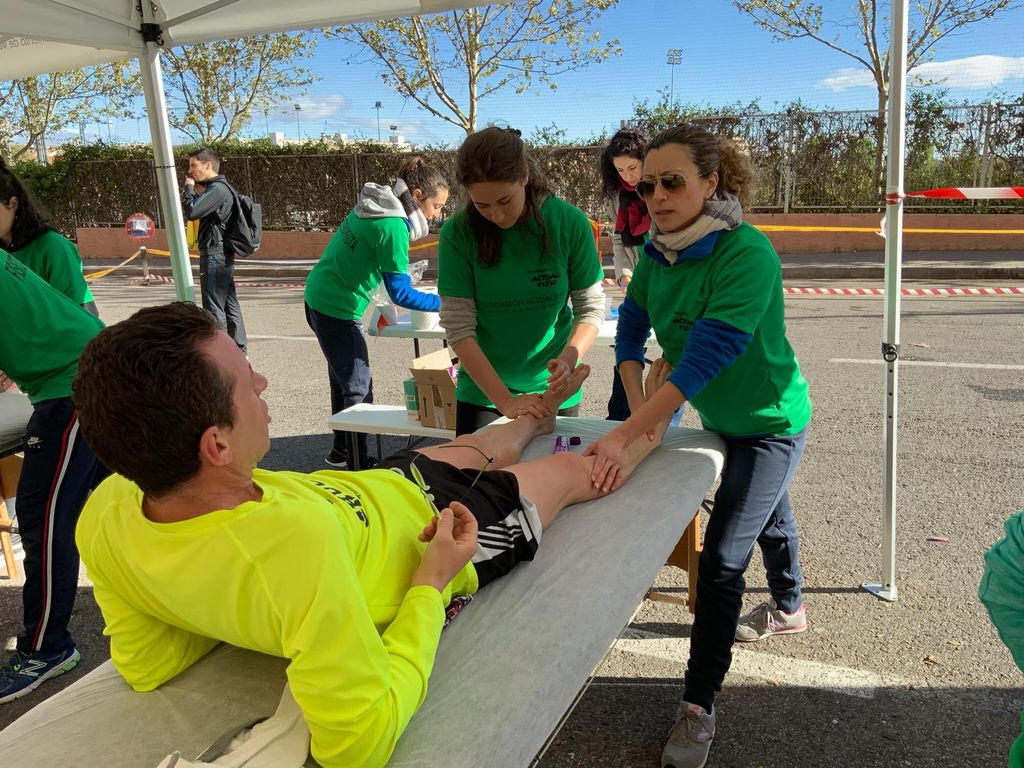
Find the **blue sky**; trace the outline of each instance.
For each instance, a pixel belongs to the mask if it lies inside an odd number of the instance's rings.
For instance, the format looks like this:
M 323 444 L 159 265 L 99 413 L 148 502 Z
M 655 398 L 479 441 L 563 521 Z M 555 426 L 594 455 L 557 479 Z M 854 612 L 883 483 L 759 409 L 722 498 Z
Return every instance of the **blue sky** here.
M 539 127 L 553 125 L 566 131 L 569 137 L 584 137 L 618 127 L 619 119 L 631 117 L 635 101 L 655 100 L 670 85 L 671 69 L 665 60 L 668 48 L 682 49 L 684 59 L 674 72 L 674 95 L 678 102 L 724 104 L 757 100 L 769 112 L 798 98 L 816 108 L 873 109 L 876 93 L 867 71 L 854 61 L 811 40 L 777 42 L 726 0 L 620 0 L 619 5 L 604 14 L 599 25 L 603 38 L 618 38 L 624 53 L 604 63 L 559 76 L 559 89 L 518 95 L 511 92 L 495 95 L 480 103 L 479 128 L 491 121 L 519 127 L 526 136 Z M 247 133 L 261 136 L 268 128 L 294 138 L 298 130 L 293 103 L 301 104 L 301 130 L 304 137 L 341 132 L 353 137 L 377 138 L 377 115 L 372 105 L 381 100 L 380 121 L 384 136 L 393 123 L 406 138 L 417 143 L 459 143 L 461 131 L 402 99 L 379 80 L 379 68 L 372 62 L 351 61 L 360 51 L 338 40 L 321 41 L 311 67 L 320 78 L 305 94 L 295 94 L 278 114 L 258 115 Z M 942 41 L 926 73 L 932 80 L 944 80 L 951 99 L 983 102 L 1000 93 L 1016 96 L 1024 92 L 1024 58 L 1019 34 L 1024 30 L 1024 10 L 1017 10 L 969 27 L 969 31 Z M 133 140 L 147 131 L 143 121 L 118 121 L 113 125 L 114 136 Z M 853 0 L 823 0 L 827 16 L 847 16 Z

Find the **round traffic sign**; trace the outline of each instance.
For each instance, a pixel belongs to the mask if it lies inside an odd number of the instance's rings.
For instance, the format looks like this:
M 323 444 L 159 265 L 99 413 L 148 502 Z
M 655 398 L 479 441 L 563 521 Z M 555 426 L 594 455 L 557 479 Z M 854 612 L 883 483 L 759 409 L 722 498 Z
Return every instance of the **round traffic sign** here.
M 133 214 L 126 219 L 125 224 L 125 229 L 129 237 L 135 240 L 145 240 L 151 238 L 155 231 L 155 225 L 152 219 L 144 213 L 139 212 Z

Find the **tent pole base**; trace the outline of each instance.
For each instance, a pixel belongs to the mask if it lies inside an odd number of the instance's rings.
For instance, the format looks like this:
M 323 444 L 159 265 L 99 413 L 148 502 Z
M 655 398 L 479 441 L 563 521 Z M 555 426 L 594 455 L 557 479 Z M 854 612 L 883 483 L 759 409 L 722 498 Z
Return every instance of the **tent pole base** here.
M 889 602 L 896 602 L 898 599 L 898 591 L 895 585 L 887 589 L 885 585 L 875 583 L 862 583 L 861 588 L 882 600 Z

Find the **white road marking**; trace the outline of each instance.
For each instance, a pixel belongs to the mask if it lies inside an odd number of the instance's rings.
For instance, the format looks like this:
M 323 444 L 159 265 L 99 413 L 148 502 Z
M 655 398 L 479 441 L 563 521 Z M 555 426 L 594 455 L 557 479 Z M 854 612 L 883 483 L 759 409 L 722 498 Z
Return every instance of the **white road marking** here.
M 900 366 L 909 366 L 976 369 L 997 370 L 1024 370 L 1024 365 L 1008 364 L 960 363 L 924 361 L 900 360 Z M 851 364 L 881 364 L 885 361 L 879 359 L 861 359 L 835 358 L 829 360 L 830 363 Z
M 876 673 L 811 661 L 773 655 L 746 649 L 734 645 L 730 673 L 767 681 L 782 686 L 796 686 L 820 689 L 860 698 L 873 699 L 878 687 L 904 684 L 894 679 L 884 679 Z M 640 630 L 627 629 L 612 647 L 625 652 L 686 664 L 689 653 L 689 638 L 672 638 Z

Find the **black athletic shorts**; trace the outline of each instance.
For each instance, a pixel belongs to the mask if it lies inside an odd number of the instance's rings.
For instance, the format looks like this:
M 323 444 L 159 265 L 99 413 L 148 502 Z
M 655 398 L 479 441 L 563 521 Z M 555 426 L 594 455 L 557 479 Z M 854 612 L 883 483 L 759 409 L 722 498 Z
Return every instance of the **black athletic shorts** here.
M 403 450 L 383 460 L 373 469 L 386 469 L 397 472 L 420 487 L 440 511 L 454 501 L 462 502 L 477 519 L 479 529 L 477 551 L 472 559 L 481 587 L 508 573 L 519 562 L 533 560 L 541 539 L 541 524 L 535 504 L 520 495 L 518 480 L 515 475 L 507 471 L 491 469 L 482 473 L 474 486 L 478 469 L 461 469 L 412 450 Z M 414 461 L 422 484 L 410 468 Z

